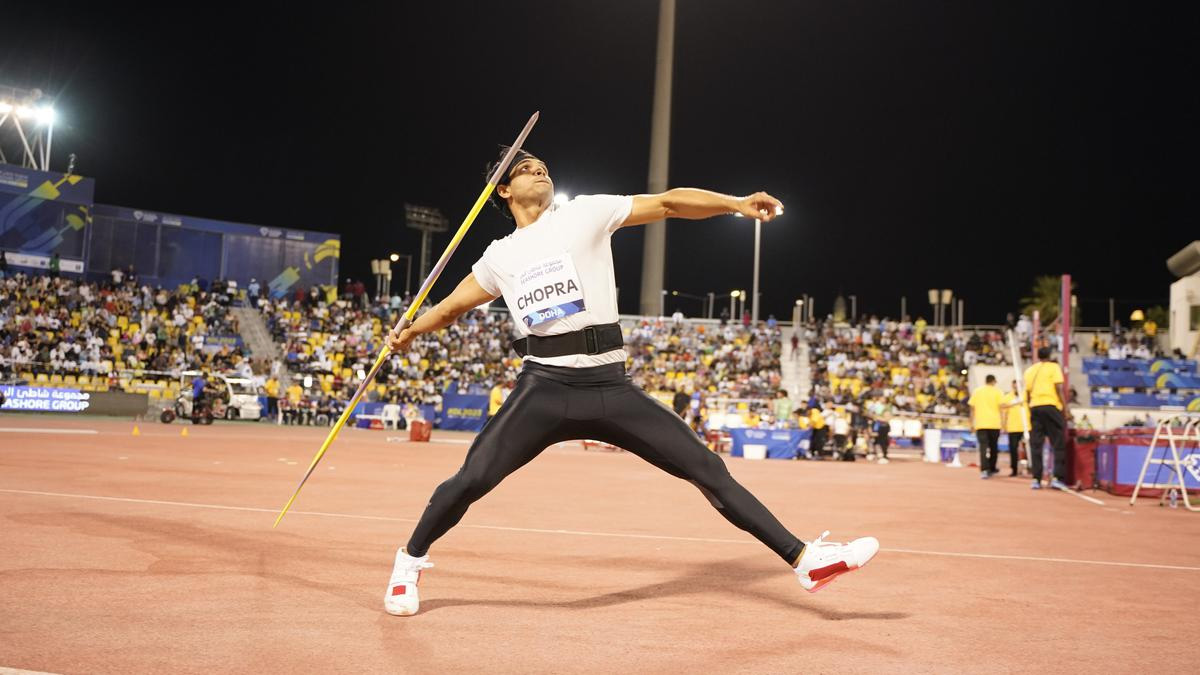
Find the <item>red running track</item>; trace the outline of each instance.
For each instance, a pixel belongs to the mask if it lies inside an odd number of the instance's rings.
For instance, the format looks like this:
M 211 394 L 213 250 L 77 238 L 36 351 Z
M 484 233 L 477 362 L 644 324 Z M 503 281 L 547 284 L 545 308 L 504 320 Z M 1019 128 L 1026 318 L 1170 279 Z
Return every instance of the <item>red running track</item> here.
M 980 481 L 975 472 L 900 460 L 889 464 L 727 460 L 731 471 L 803 539 L 829 528 L 832 541 L 874 534 L 884 547 L 874 562 L 814 595 L 802 592 L 789 569 L 762 546 L 721 519 L 696 490 L 623 453 L 585 452 L 577 444 L 549 450 L 486 497 L 430 553 L 437 566 L 422 577 L 423 612 L 413 618 L 388 617 L 381 608 L 392 558 L 435 486 L 458 468 L 468 436 L 426 444 L 388 442 L 389 432 L 345 431 L 277 531 L 270 526 L 323 437 L 323 430 L 234 424 L 187 428 L 145 423 L 136 437 L 129 422 L 7 415 L 0 419 L 0 667 L 56 672 L 348 672 L 426 673 L 637 672 L 1122 672 L 1196 669 L 1192 634 L 1174 612 L 1200 606 L 1200 515 L 1099 495 L 1104 507 L 1049 489 L 1033 494 L 1023 480 Z

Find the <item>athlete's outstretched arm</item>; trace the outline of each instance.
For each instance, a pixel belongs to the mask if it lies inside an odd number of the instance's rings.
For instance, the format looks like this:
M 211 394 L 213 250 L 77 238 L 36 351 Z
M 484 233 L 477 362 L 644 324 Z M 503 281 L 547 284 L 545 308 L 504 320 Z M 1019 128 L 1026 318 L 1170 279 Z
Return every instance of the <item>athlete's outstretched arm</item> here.
M 468 274 L 451 294 L 415 320 L 412 325 L 400 333 L 389 332 L 387 340 L 390 351 L 401 353 L 406 351 L 412 340 L 418 335 L 438 330 L 451 324 L 464 313 L 484 303 L 497 299 L 481 287 L 472 274 Z
M 620 227 L 639 225 L 667 218 L 701 219 L 724 214 L 739 213 L 747 217 L 770 221 L 783 209 L 782 202 L 765 192 L 757 192 L 745 197 L 736 197 L 706 190 L 690 188 L 675 188 L 659 194 L 634 196 L 631 212 Z

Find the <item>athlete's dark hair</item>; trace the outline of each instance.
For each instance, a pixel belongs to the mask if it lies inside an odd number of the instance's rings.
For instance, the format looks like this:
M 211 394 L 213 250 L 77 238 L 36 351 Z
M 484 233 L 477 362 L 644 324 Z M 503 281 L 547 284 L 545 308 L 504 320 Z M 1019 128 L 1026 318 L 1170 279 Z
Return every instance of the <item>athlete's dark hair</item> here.
M 512 161 L 506 170 L 505 174 L 497 178 L 497 185 L 510 185 L 511 172 L 514 167 L 521 162 L 528 159 L 542 161 L 532 154 L 522 149 L 517 151 Z M 485 169 L 484 180 L 490 179 L 492 173 L 501 162 L 511 146 L 501 145 L 496 159 L 488 163 Z M 505 201 L 493 191 L 488 201 L 507 218 L 513 221 L 513 216 Z

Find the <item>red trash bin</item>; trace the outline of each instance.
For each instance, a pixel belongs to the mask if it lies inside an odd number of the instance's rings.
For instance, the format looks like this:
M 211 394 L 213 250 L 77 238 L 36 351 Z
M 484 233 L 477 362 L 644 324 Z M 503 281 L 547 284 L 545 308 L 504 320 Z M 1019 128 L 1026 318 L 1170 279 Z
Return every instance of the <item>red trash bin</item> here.
M 413 420 L 410 425 L 409 429 L 410 433 L 410 441 L 417 442 L 426 442 L 430 441 L 432 424 L 424 420 Z
M 1093 489 L 1096 484 L 1095 480 L 1096 468 L 1096 454 L 1099 443 L 1099 435 L 1093 430 L 1068 429 L 1066 443 L 1066 453 L 1068 460 L 1067 475 L 1067 483 L 1077 489 Z

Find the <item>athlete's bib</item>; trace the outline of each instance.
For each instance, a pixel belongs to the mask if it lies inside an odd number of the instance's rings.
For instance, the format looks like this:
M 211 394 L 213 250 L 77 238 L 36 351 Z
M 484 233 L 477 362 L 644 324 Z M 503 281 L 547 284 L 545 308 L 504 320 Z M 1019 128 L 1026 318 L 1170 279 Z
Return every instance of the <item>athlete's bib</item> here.
M 569 254 L 563 253 L 535 262 L 516 276 L 516 286 L 515 313 L 530 327 L 578 313 L 585 309 L 582 290 L 576 270 Z

